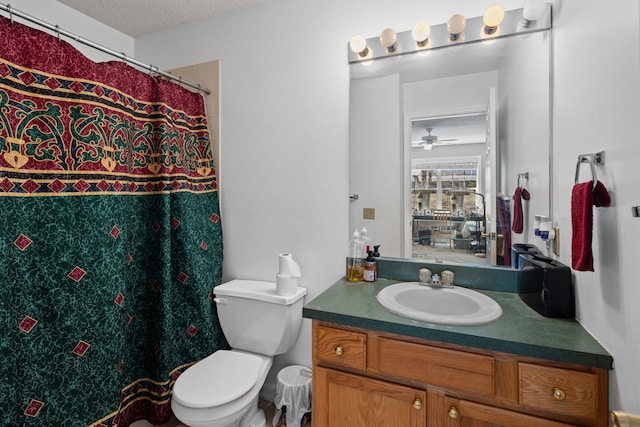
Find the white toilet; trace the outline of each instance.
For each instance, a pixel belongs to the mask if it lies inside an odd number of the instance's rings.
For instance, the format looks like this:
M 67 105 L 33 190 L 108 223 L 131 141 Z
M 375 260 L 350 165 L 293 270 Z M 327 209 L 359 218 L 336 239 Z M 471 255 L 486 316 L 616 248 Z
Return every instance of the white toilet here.
M 272 363 L 273 356 L 288 351 L 296 341 L 302 321 L 303 298 L 308 290 L 298 287 L 292 295 L 277 295 L 275 283 L 244 280 L 233 280 L 214 288 L 215 300 L 221 327 L 233 350 L 219 350 L 187 369 L 177 380 L 173 388 L 171 406 L 177 419 L 190 427 L 266 427 L 265 413 L 258 407 L 258 396 Z

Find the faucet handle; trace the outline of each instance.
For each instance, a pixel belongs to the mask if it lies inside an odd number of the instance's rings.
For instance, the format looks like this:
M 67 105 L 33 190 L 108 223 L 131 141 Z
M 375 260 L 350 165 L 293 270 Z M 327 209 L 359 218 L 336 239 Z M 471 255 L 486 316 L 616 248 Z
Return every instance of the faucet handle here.
M 431 283 L 432 279 L 432 271 L 426 268 L 421 268 L 419 271 L 419 282 L 422 284 L 427 284 Z
M 447 270 L 445 270 L 441 272 L 441 277 L 442 285 L 445 286 L 453 286 L 454 282 L 454 275 L 453 271 Z

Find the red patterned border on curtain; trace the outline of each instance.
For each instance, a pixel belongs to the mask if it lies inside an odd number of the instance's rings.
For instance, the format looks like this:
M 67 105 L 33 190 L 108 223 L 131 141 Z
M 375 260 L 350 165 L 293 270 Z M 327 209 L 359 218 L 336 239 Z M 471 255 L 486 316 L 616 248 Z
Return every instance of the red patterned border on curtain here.
M 0 195 L 27 196 L 37 193 L 41 195 L 104 193 L 156 193 L 178 191 L 216 191 L 216 183 L 202 96 L 165 80 L 154 78 L 119 61 L 95 64 L 69 44 L 54 37 L 2 18 L 0 22 L 0 74 L 4 91 L 0 93 L 0 107 L 6 119 L 4 141 L 0 141 L 0 169 L 8 173 L 0 182 Z M 37 171 L 41 174 L 37 179 L 28 177 Z M 71 134 L 66 137 L 62 134 L 67 128 Z M 38 49 L 27 49 L 35 44 Z

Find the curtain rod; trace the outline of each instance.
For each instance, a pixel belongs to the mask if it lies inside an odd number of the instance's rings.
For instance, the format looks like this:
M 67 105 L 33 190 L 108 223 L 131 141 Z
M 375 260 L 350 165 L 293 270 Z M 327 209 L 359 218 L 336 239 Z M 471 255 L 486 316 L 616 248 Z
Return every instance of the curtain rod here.
M 212 93 L 210 90 L 201 86 L 182 79 L 182 78 L 160 70 L 157 66 L 146 64 L 128 56 L 122 52 L 118 52 L 92 41 L 86 39 L 63 29 L 57 25 L 53 25 L 40 19 L 15 9 L 9 4 L 0 3 L 0 9 L 9 14 L 9 19 L 13 22 L 14 15 L 46 28 L 56 33 L 59 37 L 63 35 L 85 45 L 113 56 L 144 69 L 149 70 L 149 74 L 154 73 L 162 76 L 170 80 L 178 81 L 179 83 L 190 87 L 208 95 Z

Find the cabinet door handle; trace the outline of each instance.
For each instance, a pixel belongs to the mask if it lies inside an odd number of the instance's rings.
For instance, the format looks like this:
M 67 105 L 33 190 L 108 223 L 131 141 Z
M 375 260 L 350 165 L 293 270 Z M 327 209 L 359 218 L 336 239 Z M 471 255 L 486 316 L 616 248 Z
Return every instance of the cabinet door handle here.
M 422 401 L 418 398 L 416 398 L 413 403 L 413 407 L 417 410 L 421 410 L 423 405 Z
M 459 416 L 459 414 L 457 408 L 454 406 L 452 406 L 449 411 L 448 413 L 449 417 L 453 419 L 457 419 Z
M 562 401 L 566 399 L 566 393 L 560 388 L 557 387 L 553 389 L 553 395 L 556 400 Z
M 343 350 L 342 346 L 337 346 L 336 348 L 335 346 L 334 352 L 336 355 L 341 356 L 343 354 Z

